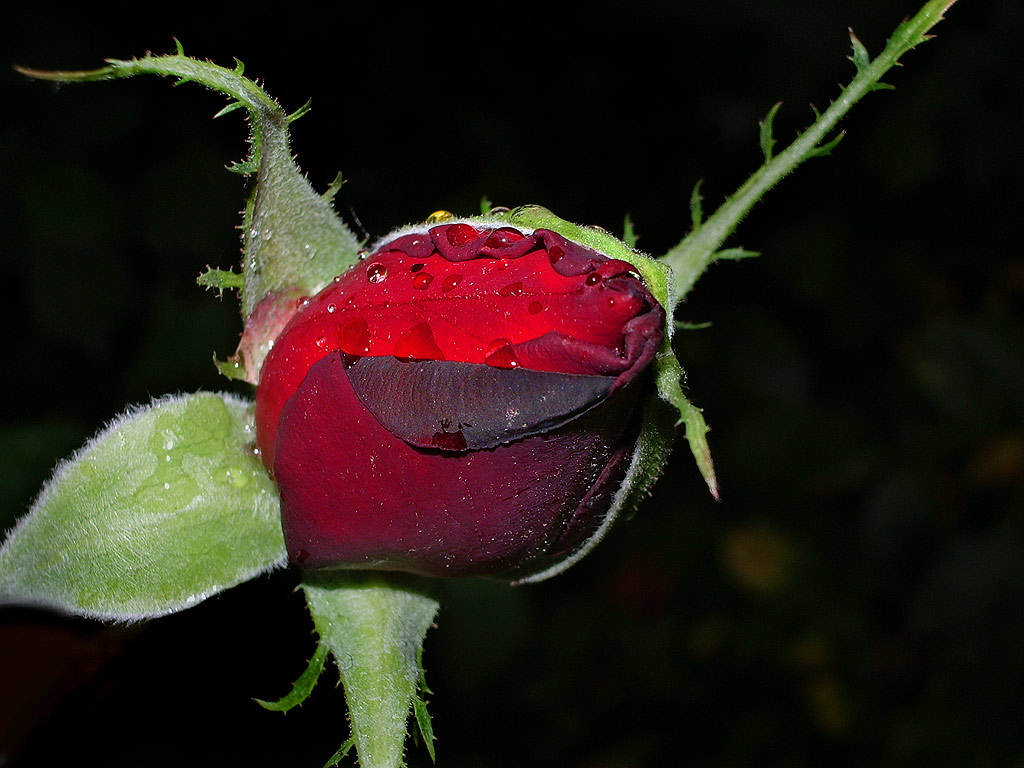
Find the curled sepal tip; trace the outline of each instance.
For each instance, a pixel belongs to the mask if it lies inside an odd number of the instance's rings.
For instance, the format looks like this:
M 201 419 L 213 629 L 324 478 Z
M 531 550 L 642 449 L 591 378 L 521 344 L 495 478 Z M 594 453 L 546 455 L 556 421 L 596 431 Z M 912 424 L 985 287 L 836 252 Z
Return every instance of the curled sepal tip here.
M 247 321 L 266 297 L 296 294 L 313 295 L 356 261 L 361 243 L 332 208 L 334 185 L 324 195 L 316 192 L 296 164 L 289 149 L 289 124 L 309 110 L 309 103 L 289 114 L 258 85 L 244 75 L 240 61 L 231 69 L 185 56 L 179 43 L 175 55 L 151 55 L 129 60 L 108 59 L 105 68 L 77 71 L 46 71 L 16 66 L 21 73 L 34 78 L 60 82 L 87 82 L 125 78 L 140 74 L 152 74 L 177 78 L 176 83 L 198 82 L 228 97 L 230 102 L 216 117 L 244 108 L 250 114 L 250 151 L 247 158 L 230 166 L 231 170 L 256 177 L 243 213 L 243 273 L 224 281 L 225 273 L 204 276 L 201 280 L 218 280 L 212 287 L 241 288 L 242 314 Z M 253 384 L 263 357 L 243 361 L 248 381 Z M 250 333 L 249 354 L 261 354 L 269 339 L 253 339 Z

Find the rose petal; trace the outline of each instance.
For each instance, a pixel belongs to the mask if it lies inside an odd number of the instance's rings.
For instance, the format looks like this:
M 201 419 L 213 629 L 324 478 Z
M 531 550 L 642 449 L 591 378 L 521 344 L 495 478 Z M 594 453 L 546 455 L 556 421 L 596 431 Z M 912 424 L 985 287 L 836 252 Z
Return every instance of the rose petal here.
M 306 566 L 405 570 L 429 576 L 522 573 L 551 566 L 562 551 L 583 539 L 600 523 L 600 507 L 607 502 L 607 489 L 621 480 L 635 436 L 630 426 L 636 394 L 634 386 L 617 390 L 608 400 L 558 429 L 490 449 L 455 453 L 417 448 L 392 434 L 360 403 L 338 354 L 316 362 L 282 412 L 274 468 L 281 494 L 285 537 L 292 560 Z
M 483 364 L 431 361 L 404 362 L 391 357 L 356 358 L 345 367 L 352 386 L 362 403 L 388 431 L 407 442 L 420 447 L 458 450 L 491 448 L 531 435 L 550 431 L 567 423 L 605 399 L 614 387 L 615 377 L 570 375 L 514 368 L 498 368 Z

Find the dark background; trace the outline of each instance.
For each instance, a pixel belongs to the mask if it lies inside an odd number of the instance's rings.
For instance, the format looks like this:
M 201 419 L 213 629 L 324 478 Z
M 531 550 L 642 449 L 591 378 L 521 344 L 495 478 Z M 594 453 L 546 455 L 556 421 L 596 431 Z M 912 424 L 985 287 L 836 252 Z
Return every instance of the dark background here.
M 682 446 L 646 508 L 571 572 L 544 584 L 516 589 L 484 581 L 453 583 L 425 651 L 440 766 L 1024 766 L 1024 255 L 1020 249 L 1024 11 L 1018 0 L 963 0 L 888 80 L 898 90 L 871 94 L 843 124 L 848 134 L 831 158 L 812 161 L 767 196 L 730 243 L 763 252 L 761 259 L 714 266 L 679 313 L 712 326 L 677 337 L 691 398 L 705 410 L 724 498 L 715 504 Z M 549 4 L 334 7 L 326 14 L 300 3 L 254 15 L 239 3 L 201 10 L 58 10 L 41 4 L 10 11 L 0 34 L 0 230 L 6 326 L 0 444 L 0 527 L 24 512 L 51 467 L 125 406 L 171 391 L 226 388 L 209 359 L 233 351 L 239 329 L 236 306 L 193 285 L 203 267 L 235 264 L 242 182 L 223 167 L 245 154 L 242 113 L 210 121 L 225 100 L 192 84 L 176 89 L 156 78 L 62 87 L 27 81 L 5 67 L 86 68 L 183 43 L 188 53 L 228 65 L 236 55 L 290 112 L 313 96 L 313 112 L 294 125 L 294 151 L 318 189 L 345 171 L 338 209 L 373 238 L 439 208 L 474 214 L 484 194 L 496 204 L 540 203 L 569 219 L 617 230 L 630 212 L 647 251 L 662 254 L 686 232 L 690 188 L 700 178 L 708 210 L 758 166 L 757 121 L 780 99 L 777 137 L 792 137 L 849 77 L 847 26 L 876 54 L 914 0 L 591 3 L 571 14 Z M 249 699 L 282 695 L 311 652 L 310 627 L 291 571 L 243 585 L 182 614 L 125 628 L 19 610 L 0 612 L 0 764 L 29 768 L 59 764 L 320 766 L 348 735 L 340 697 L 328 675 L 307 706 L 286 716 L 263 711 Z M 410 766 L 429 764 L 423 748 L 411 749 Z

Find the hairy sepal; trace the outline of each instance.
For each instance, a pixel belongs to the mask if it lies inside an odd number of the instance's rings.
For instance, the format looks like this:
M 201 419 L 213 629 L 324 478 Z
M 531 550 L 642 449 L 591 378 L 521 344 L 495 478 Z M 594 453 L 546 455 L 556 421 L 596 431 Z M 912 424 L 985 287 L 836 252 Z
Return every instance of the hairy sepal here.
M 200 393 L 165 397 L 119 416 L 71 458 L 59 465 L 26 516 L 16 526 L 0 550 L 0 601 L 38 605 L 89 617 L 129 621 L 177 612 L 285 562 L 278 498 L 272 482 L 252 448 L 253 430 L 250 404 L 231 395 Z

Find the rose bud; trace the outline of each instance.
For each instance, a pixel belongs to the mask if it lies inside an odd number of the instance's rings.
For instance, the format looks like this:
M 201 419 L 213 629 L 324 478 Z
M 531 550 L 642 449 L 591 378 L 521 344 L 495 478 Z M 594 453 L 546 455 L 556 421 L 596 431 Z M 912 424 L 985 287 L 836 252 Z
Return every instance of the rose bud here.
M 639 429 L 639 401 L 653 383 L 644 375 L 663 339 L 666 314 L 629 263 L 606 256 L 547 229 L 526 230 L 483 218 L 401 230 L 315 296 L 304 301 L 276 340 L 261 369 L 255 405 L 259 448 L 281 492 L 283 528 L 291 561 L 305 567 L 401 570 L 428 576 L 499 575 L 517 578 L 550 568 L 585 543 L 600 526 L 629 465 Z

